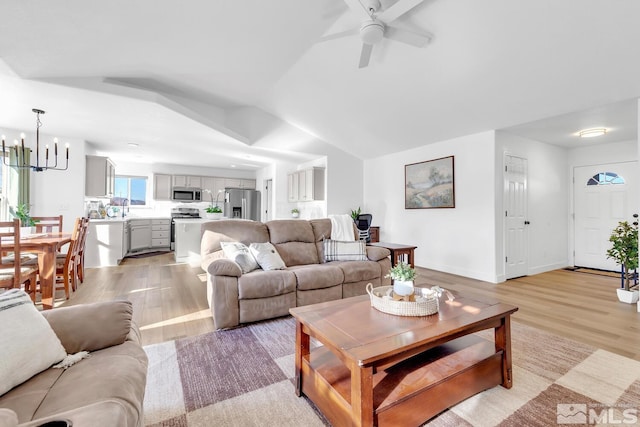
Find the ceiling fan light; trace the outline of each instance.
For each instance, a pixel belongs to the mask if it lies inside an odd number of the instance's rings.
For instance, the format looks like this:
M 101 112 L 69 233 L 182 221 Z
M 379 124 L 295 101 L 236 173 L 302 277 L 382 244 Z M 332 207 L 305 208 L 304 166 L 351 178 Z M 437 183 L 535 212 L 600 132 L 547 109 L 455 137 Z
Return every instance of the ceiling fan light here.
M 591 129 L 587 129 L 579 131 L 579 136 L 582 138 L 589 138 L 594 137 L 601 136 L 607 133 L 607 129 L 605 128 L 593 128 Z
M 370 45 L 374 45 L 381 41 L 383 37 L 384 33 L 384 25 L 378 21 L 372 20 L 370 21 L 365 21 L 362 25 L 360 29 L 360 34 L 362 42 Z

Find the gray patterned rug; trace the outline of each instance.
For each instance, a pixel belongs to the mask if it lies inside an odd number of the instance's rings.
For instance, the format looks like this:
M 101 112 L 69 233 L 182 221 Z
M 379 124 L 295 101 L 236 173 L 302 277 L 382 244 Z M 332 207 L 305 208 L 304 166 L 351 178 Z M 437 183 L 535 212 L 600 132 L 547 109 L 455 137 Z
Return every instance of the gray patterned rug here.
M 227 331 L 220 331 L 144 347 L 150 360 L 144 409 L 146 426 L 192 427 L 197 426 L 322 426 L 328 424 L 308 399 L 296 397 L 293 387 L 295 323 L 291 316 Z M 640 425 L 640 362 L 517 323 L 512 321 L 512 342 L 514 373 L 514 386 L 510 391 L 499 386 L 473 396 L 428 422 L 427 426 L 547 426 L 561 424 Z M 492 340 L 492 331 L 484 331 L 479 335 Z

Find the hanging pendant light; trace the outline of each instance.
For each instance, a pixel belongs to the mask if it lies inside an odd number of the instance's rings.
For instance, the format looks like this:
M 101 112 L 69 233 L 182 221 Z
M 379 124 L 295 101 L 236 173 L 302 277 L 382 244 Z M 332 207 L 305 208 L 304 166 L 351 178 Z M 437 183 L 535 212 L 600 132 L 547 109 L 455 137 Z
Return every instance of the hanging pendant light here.
M 66 158 L 66 164 L 64 168 L 58 166 L 58 140 L 54 137 L 54 164 L 49 166 L 49 144 L 45 145 L 44 165 L 40 165 L 40 161 L 39 129 L 42 125 L 40 119 L 40 115 L 46 112 L 35 108 L 31 110 L 37 115 L 36 124 L 36 153 L 35 164 L 27 163 L 25 159 L 25 133 L 20 134 L 21 142 L 19 146 L 18 140 L 14 140 L 14 145 L 13 149 L 15 154 L 15 163 L 9 157 L 3 154 L 6 153 L 5 146 L 5 136 L 2 134 L 2 152 L 4 157 L 4 165 L 20 169 L 29 168 L 36 172 L 41 172 L 47 170 L 67 170 L 69 161 L 69 143 L 65 144 Z M 11 153 L 12 148 L 9 148 L 9 153 Z M 26 150 L 30 150 L 27 146 Z

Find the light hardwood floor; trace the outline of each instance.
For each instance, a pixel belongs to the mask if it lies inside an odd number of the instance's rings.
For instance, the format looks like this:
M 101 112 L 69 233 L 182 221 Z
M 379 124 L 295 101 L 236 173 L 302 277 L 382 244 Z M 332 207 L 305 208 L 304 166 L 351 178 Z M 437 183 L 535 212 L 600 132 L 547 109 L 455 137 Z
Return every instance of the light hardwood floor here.
M 478 298 L 493 298 L 520 307 L 513 320 L 629 357 L 640 360 L 640 315 L 635 304 L 631 305 L 618 302 L 615 290 L 619 284 L 618 278 L 581 272 L 561 270 L 515 279 L 499 284 L 494 284 L 425 269 L 418 268 L 418 283 L 441 286 L 459 293 Z M 135 319 L 140 326 L 144 345 L 210 332 L 214 330 L 205 295 L 206 281 L 204 274 L 200 268 L 174 262 L 172 253 L 143 258 L 126 258 L 119 267 L 87 269 L 85 281 L 68 301 L 56 304 L 62 306 L 124 298 L 133 301 Z

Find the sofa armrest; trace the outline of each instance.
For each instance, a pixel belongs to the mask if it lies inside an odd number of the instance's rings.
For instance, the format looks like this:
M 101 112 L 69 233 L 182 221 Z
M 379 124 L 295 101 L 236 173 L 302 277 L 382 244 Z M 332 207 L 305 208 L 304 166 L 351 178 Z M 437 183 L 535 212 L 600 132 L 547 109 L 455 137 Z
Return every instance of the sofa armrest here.
M 207 267 L 206 271 L 210 274 L 214 276 L 221 276 L 242 277 L 242 271 L 239 265 L 235 262 L 229 259 L 224 259 L 220 258 L 212 261 Z
M 53 310 L 43 311 L 42 314 L 49 323 L 68 353 L 75 353 L 81 351 L 93 351 L 121 344 L 126 340 L 132 329 L 132 317 L 133 311 L 132 302 L 125 300 L 119 300 L 57 308 Z
M 373 246 L 366 246 L 366 251 L 368 259 L 372 261 L 379 261 L 391 255 L 389 249 Z

